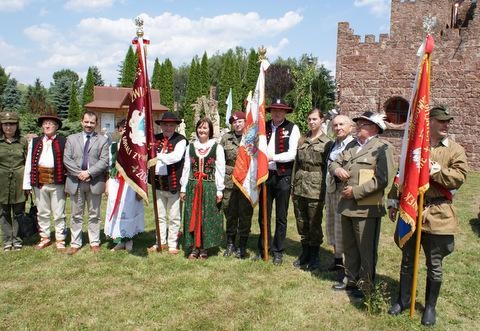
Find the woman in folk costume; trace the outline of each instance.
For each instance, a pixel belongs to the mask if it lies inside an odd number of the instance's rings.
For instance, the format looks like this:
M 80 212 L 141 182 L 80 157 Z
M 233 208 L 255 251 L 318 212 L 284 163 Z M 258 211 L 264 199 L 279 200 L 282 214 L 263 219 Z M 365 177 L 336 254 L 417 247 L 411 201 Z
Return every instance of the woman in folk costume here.
M 119 124 L 119 141 L 113 141 L 110 147 L 110 177 L 107 182 L 107 189 L 108 199 L 104 231 L 106 236 L 113 239 L 113 243 L 117 245 L 111 251 L 125 250 L 130 251 L 134 248 L 132 239 L 135 235 L 144 231 L 144 206 L 141 198 L 131 187 L 118 172 L 115 166 L 118 150 L 122 135 L 125 131 L 126 120 L 122 120 Z
M 220 206 L 223 197 L 225 168 L 224 148 L 213 139 L 213 125 L 210 119 L 204 118 L 198 121 L 196 125 L 197 140 L 186 149 L 185 156 L 185 162 L 182 174 L 180 198 L 185 203 L 184 216 L 184 250 L 189 252 L 188 259 L 204 259 L 208 258 L 207 249 L 218 246 L 223 242 L 223 216 Z

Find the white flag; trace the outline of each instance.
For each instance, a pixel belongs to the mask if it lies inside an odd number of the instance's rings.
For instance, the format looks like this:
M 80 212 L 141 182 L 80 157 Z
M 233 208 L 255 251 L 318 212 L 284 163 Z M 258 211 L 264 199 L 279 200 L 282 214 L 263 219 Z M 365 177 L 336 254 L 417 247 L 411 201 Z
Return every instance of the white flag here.
M 232 100 L 232 88 L 230 88 L 228 96 L 225 103 L 226 103 L 227 107 L 226 114 L 226 118 L 225 122 L 227 126 L 227 127 L 231 127 L 230 126 L 229 120 L 232 112 L 233 107 Z

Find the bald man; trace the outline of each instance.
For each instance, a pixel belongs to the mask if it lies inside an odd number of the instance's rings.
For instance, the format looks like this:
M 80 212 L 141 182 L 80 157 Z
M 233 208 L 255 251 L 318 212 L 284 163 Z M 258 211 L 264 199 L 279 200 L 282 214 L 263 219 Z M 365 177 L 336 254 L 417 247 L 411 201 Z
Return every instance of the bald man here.
M 338 271 L 338 281 L 343 279 L 344 275 L 343 260 L 343 246 L 342 239 L 341 216 L 337 211 L 338 203 L 340 199 L 343 186 L 341 182 L 327 172 L 326 179 L 326 196 L 325 200 L 326 210 L 326 231 L 328 243 L 334 247 L 334 260 L 332 264 L 328 269 L 330 271 Z M 327 167 L 341 154 L 347 144 L 353 140 L 351 133 L 352 129 L 352 121 L 345 115 L 336 115 L 330 123 L 335 137 L 335 142 L 329 152 L 327 158 Z

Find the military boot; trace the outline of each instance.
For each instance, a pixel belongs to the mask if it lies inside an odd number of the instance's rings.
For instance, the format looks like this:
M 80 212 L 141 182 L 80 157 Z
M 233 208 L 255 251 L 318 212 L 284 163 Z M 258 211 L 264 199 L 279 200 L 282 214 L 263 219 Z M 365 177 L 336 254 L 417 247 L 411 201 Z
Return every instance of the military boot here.
M 390 308 L 388 311 L 388 314 L 393 315 L 397 315 L 405 310 L 410 307 L 411 293 L 411 276 L 406 274 L 401 274 L 400 277 L 399 288 L 399 292 L 397 300 Z
M 227 237 L 227 241 L 226 250 L 225 250 L 223 255 L 224 257 L 228 257 L 232 255 L 235 251 L 235 246 L 234 244 L 235 240 L 235 236 L 228 235 Z
M 319 268 L 320 266 L 319 250 L 319 246 L 310 246 L 310 257 L 307 270 L 309 271 L 313 271 Z
M 239 239 L 239 246 L 235 253 L 235 257 L 241 259 L 245 259 L 246 257 L 246 247 L 247 245 L 248 237 L 242 237 L 242 235 Z
M 298 258 L 293 262 L 293 266 L 296 268 L 301 268 L 306 266 L 310 259 L 310 247 L 308 244 L 304 243 L 302 243 L 302 252 Z
M 343 262 L 343 258 L 341 257 L 339 258 L 334 258 L 334 259 L 333 263 L 329 266 L 327 270 L 330 271 L 338 271 L 343 269 L 344 267 Z
M 431 280 L 427 278 L 425 298 L 425 309 L 423 313 L 421 323 L 426 326 L 433 326 L 436 322 L 436 310 L 435 310 L 438 297 L 441 285 L 441 281 Z

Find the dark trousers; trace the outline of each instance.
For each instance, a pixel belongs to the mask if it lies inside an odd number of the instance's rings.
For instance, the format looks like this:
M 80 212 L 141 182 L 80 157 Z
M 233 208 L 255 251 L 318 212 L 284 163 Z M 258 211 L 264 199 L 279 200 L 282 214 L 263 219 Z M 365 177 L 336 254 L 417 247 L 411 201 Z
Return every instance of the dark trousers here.
M 323 241 L 322 220 L 324 203 L 319 201 L 318 199 L 312 199 L 294 195 L 292 198 L 296 220 L 297 230 L 301 238 L 301 243 L 310 246 L 320 246 Z
M 233 189 L 225 189 L 222 203 L 226 221 L 226 236 L 235 238 L 238 233 L 238 237 L 248 237 L 250 232 L 253 213 L 253 208 L 250 202 L 238 188 L 234 187 Z
M 275 253 L 283 253 L 287 227 L 287 218 L 290 194 L 290 188 L 291 176 L 280 176 L 271 170 L 265 185 L 267 193 L 267 222 L 268 240 L 269 248 Z M 260 192 L 259 217 L 260 236 L 258 242 L 258 246 L 259 252 L 263 252 L 264 243 L 263 240 L 263 209 L 264 207 L 262 199 L 263 192 Z M 273 203 L 275 200 L 275 213 L 276 217 L 275 222 L 275 232 L 272 243 L 271 228 L 271 218 Z
M 447 256 L 454 251 L 454 235 L 439 235 L 422 232 L 421 239 L 421 245 L 425 254 L 427 271 L 427 278 L 434 281 L 442 281 L 443 272 L 442 267 L 443 258 Z M 402 249 L 402 260 L 400 274 L 413 275 L 416 235 L 416 231 L 411 238 L 407 242 Z
M 18 234 L 19 227 L 18 222 L 19 218 L 23 216 L 25 208 L 25 202 L 14 204 L 0 204 L 0 224 L 2 232 L 3 243 L 4 247 L 6 246 L 21 245 L 22 241 Z
M 342 215 L 341 219 L 345 260 L 345 273 L 349 283 L 354 283 L 366 289 L 371 288 L 376 275 L 376 265 L 378 257 L 378 246 L 380 230 L 380 224 L 381 218 L 367 218 L 347 217 Z

